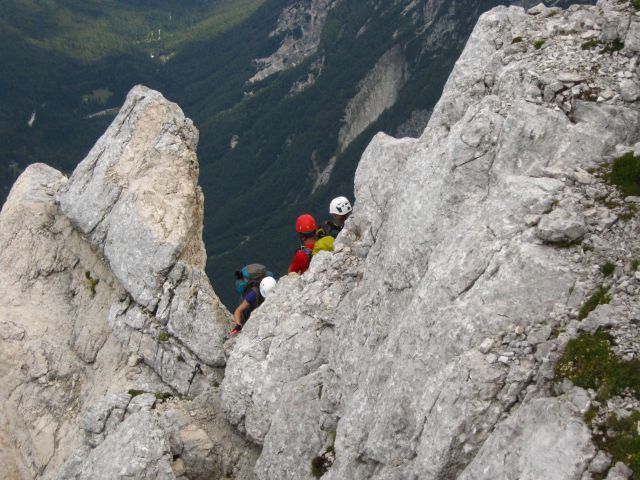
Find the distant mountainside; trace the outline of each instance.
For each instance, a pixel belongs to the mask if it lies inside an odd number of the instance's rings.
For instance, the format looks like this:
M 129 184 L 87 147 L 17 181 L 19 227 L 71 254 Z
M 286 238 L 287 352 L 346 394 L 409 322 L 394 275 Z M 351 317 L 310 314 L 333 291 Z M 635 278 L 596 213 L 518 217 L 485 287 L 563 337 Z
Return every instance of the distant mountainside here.
M 504 1 L 412 0 L 347 2 L 338 0 L 154 1 L 129 1 L 125 10 L 120 2 L 75 1 L 21 2 L 11 0 L 1 5 L 0 37 L 5 45 L 0 58 L 7 67 L 0 76 L 0 101 L 7 106 L 0 115 L 0 185 L 3 200 L 11 183 L 27 164 L 42 160 L 66 172 L 74 168 L 112 119 L 126 92 L 137 82 L 162 90 L 168 98 L 179 103 L 200 129 L 200 179 L 206 198 L 204 236 L 208 254 L 207 270 L 219 295 L 228 306 L 235 301 L 230 272 L 242 264 L 258 261 L 283 274 L 297 244 L 292 222 L 299 213 L 309 212 L 324 220 L 329 199 L 338 194 L 352 195 L 354 171 L 362 152 L 374 133 L 380 131 L 399 136 L 416 136 L 423 130 L 446 79 L 480 14 Z M 536 2 L 506 2 L 528 6 Z

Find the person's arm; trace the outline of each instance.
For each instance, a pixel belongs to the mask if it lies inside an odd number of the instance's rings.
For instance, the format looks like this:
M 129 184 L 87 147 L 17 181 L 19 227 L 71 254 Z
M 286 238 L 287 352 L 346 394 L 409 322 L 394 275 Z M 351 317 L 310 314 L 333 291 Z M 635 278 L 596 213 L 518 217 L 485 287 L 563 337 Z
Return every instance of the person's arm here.
M 234 313 L 234 318 L 235 322 L 238 326 L 242 324 L 242 313 L 250 307 L 249 303 L 245 300 L 243 300 L 239 306 L 236 309 Z

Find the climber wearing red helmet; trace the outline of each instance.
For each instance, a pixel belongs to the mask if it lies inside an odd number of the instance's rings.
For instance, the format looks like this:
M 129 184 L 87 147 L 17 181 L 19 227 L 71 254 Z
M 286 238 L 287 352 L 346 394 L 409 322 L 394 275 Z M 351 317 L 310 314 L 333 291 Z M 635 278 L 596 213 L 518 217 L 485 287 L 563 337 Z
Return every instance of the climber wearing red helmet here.
M 313 249 L 317 238 L 316 234 L 317 226 L 315 219 L 310 214 L 304 214 L 299 216 L 296 222 L 296 230 L 299 235 L 302 245 L 296 252 L 292 262 L 289 268 L 289 273 L 295 273 L 302 274 L 308 269 L 311 259 Z

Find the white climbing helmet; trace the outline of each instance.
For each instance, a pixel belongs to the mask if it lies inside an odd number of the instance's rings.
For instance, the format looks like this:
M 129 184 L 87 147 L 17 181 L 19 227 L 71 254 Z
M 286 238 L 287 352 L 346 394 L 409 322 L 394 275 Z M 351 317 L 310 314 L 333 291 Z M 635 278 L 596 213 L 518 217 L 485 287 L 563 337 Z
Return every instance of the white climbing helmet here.
M 346 215 L 352 211 L 352 207 L 349 201 L 346 197 L 341 196 L 333 199 L 330 204 L 329 210 L 330 214 Z
M 275 287 L 277 283 L 275 279 L 272 277 L 265 277 L 260 283 L 259 290 L 260 288 L 260 293 L 263 298 L 266 298 L 271 290 Z

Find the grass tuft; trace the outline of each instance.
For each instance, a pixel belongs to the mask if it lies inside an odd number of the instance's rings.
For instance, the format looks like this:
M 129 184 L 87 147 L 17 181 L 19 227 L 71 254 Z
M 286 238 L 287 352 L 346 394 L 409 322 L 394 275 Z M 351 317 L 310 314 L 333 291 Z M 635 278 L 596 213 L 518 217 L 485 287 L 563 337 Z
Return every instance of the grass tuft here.
M 599 53 L 611 53 L 619 51 L 624 48 L 624 42 L 618 38 L 610 42 L 605 43 L 601 41 L 596 39 L 592 39 L 585 42 L 580 45 L 583 50 L 591 50 L 597 47 L 602 47 Z
M 615 355 L 611 348 L 613 339 L 606 331 L 600 330 L 592 334 L 585 333 L 569 341 L 562 356 L 555 366 L 555 382 L 567 378 L 579 387 L 596 390 L 600 405 L 605 405 L 611 397 L 631 394 L 637 398 L 640 394 L 640 359 L 625 360 Z M 593 431 L 593 440 L 597 447 L 611 455 L 614 464 L 622 461 L 634 471 L 633 479 L 640 478 L 640 412 L 636 411 L 626 418 L 619 418 L 614 414 L 610 414 L 603 423 L 602 419 L 598 420 L 599 407 L 592 405 L 583 417 L 585 421 Z
M 640 156 L 635 156 L 632 152 L 628 152 L 620 157 L 616 158 L 613 163 L 607 179 L 610 184 L 616 185 L 625 196 L 640 196 Z
M 94 297 L 96 293 L 96 287 L 100 280 L 92 278 L 91 274 L 89 271 L 85 271 L 85 277 L 87 281 L 87 288 L 88 288 L 90 292 L 92 297 Z
M 609 276 L 613 275 L 613 274 L 615 270 L 615 266 L 616 265 L 611 262 L 607 262 L 599 267 L 602 274 L 608 277 Z
M 556 365 L 555 370 L 556 382 L 566 377 L 579 387 L 596 390 L 599 401 L 605 401 L 614 396 L 622 394 L 626 391 L 630 391 L 637 395 L 640 394 L 640 360 L 636 359 L 625 361 L 615 355 L 611 349 L 612 339 L 608 332 L 599 329 L 595 334 L 585 333 L 578 337 L 569 341 L 563 355 Z
M 638 432 L 638 427 L 640 420 L 640 412 L 636 411 L 626 418 L 619 418 L 614 414 L 610 414 L 602 428 L 602 433 L 595 436 L 594 440 L 599 449 L 604 450 L 611 455 L 613 464 L 619 462 L 623 462 L 632 469 L 633 473 L 632 479 L 637 479 L 640 472 L 640 436 Z
M 596 39 L 591 39 L 581 44 L 581 48 L 584 50 L 593 49 L 602 44 L 601 43 L 600 41 Z
M 604 304 L 608 304 L 611 299 L 608 293 L 608 288 L 601 286 L 592 295 L 581 308 L 579 312 L 579 319 L 582 320 L 586 318 L 598 305 Z
M 328 460 L 328 459 L 323 456 L 317 456 L 312 459 L 311 464 L 311 472 L 314 478 L 319 478 L 323 476 L 327 472 L 331 465 Z
M 611 53 L 619 51 L 623 49 L 624 47 L 624 42 L 618 38 L 616 38 L 616 39 L 612 41 L 605 44 L 603 50 L 602 48 L 602 53 Z
M 618 215 L 618 216 L 622 221 L 627 222 L 634 218 L 636 215 L 637 211 L 637 207 L 635 204 L 631 204 L 627 206 L 627 208 L 623 212 Z
M 335 455 L 335 450 L 336 432 L 332 431 L 327 433 L 329 441 L 323 454 L 315 457 L 311 461 L 311 473 L 314 478 L 320 478 L 331 468 Z
M 534 42 L 534 48 L 537 50 L 541 49 L 543 45 L 544 45 L 546 41 L 543 39 L 539 39 Z

